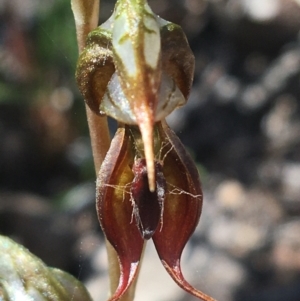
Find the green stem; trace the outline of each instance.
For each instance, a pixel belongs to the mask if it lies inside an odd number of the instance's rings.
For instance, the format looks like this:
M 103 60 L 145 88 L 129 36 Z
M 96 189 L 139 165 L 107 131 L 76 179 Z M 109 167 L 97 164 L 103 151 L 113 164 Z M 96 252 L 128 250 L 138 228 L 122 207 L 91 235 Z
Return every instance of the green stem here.
M 74 16 L 79 53 L 81 53 L 85 46 L 86 39 L 89 32 L 98 26 L 100 0 L 71 0 L 71 4 Z M 100 167 L 110 146 L 110 136 L 106 117 L 100 117 L 91 111 L 90 108 L 86 105 L 87 120 L 89 128 L 94 162 L 96 174 L 97 176 L 100 169 Z M 106 242 L 109 269 L 110 287 L 111 294 L 113 294 L 118 285 L 120 273 L 118 258 L 114 249 L 108 241 Z M 127 292 L 119 301 L 133 301 L 134 297 L 136 281 Z

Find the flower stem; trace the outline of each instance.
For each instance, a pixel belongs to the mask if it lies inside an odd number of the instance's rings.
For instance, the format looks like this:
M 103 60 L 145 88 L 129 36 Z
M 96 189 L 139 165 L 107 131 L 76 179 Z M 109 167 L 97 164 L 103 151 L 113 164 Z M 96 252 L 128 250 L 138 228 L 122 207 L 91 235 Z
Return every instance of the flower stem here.
M 87 36 L 91 30 L 95 29 L 98 25 L 100 0 L 71 0 L 71 4 L 75 20 L 77 40 L 79 52 L 80 54 L 85 46 Z M 110 136 L 106 117 L 100 117 L 97 115 L 86 105 L 87 120 L 89 128 L 93 156 L 96 175 L 98 175 L 101 165 L 110 146 Z M 114 249 L 106 239 L 106 245 L 108 258 L 110 285 L 110 290 L 112 294 L 117 288 L 120 274 L 119 263 L 117 255 Z M 135 282 L 125 295 L 119 301 L 133 301 L 136 281 Z

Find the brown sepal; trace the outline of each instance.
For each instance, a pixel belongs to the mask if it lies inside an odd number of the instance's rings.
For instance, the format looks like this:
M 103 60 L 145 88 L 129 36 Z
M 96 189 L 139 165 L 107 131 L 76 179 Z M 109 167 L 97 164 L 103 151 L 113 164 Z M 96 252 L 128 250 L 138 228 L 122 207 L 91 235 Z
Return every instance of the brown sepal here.
M 126 185 L 132 182 L 133 178 L 131 167 L 133 163 L 131 148 L 132 144 L 130 136 L 125 127 L 120 127 L 116 133 L 106 157 L 101 167 L 97 181 L 96 207 L 101 226 L 108 240 L 117 252 L 120 266 L 120 276 L 118 288 L 114 294 L 109 300 L 112 301 L 118 300 L 127 290 L 132 283 L 137 273 L 144 242 L 135 223 L 132 219 L 133 208 L 131 202 L 129 190 Z
M 214 299 L 196 289 L 185 280 L 181 271 L 180 261 L 182 252 L 188 240 L 194 231 L 198 223 L 200 217 L 202 206 L 202 193 L 200 181 L 197 169 L 191 158 L 185 150 L 181 142 L 165 122 L 159 129 L 161 137 L 165 136 L 170 145 L 165 146 L 162 155 L 165 156 L 163 164 L 164 168 L 163 170 L 167 183 L 167 193 L 165 197 L 163 219 L 161 229 L 158 229 L 153 236 L 153 240 L 159 256 L 164 266 L 175 282 L 186 291 L 204 301 L 214 301 Z
M 76 74 L 76 78 L 79 89 L 87 104 L 94 113 L 100 115 L 99 107 L 106 90 L 109 81 L 115 70 L 111 47 L 111 32 L 100 27 L 97 28 L 88 35 L 86 46 L 78 59 Z

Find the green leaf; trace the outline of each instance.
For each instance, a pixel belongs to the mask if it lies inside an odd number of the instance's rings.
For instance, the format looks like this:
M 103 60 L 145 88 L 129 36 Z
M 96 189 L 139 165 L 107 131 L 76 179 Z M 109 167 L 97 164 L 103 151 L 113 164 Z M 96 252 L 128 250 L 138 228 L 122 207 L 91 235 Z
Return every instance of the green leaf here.
M 32 254 L 25 248 L 6 237 L 0 236 L 0 299 L 2 301 L 13 301 L 17 300 L 28 301 L 67 301 L 71 300 L 76 301 L 93 301 L 84 286 L 76 279 L 72 276 L 60 270 L 47 267 L 41 260 Z

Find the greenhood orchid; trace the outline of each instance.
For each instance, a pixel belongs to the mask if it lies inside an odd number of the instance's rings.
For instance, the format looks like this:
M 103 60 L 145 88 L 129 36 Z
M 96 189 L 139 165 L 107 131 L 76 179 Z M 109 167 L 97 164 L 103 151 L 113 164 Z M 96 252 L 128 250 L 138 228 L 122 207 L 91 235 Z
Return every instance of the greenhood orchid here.
M 179 26 L 164 20 L 154 14 L 145 0 L 118 0 L 111 18 L 89 34 L 86 47 L 79 58 L 76 75 L 79 88 L 87 104 L 96 114 L 110 116 L 118 121 L 119 126 L 99 172 L 96 196 L 99 221 L 107 239 L 117 252 L 120 266 L 120 277 L 118 286 L 110 301 L 119 300 L 133 282 L 136 276 L 145 240 L 152 238 L 159 256 L 164 267 L 178 285 L 201 300 L 210 301 L 214 299 L 195 289 L 184 278 L 181 271 L 180 260 L 183 249 L 198 224 L 202 207 L 202 194 L 198 172 L 192 160 L 175 134 L 168 126 L 165 119 L 174 109 L 186 103 L 192 83 L 194 68 L 194 58 L 184 34 Z
M 154 123 L 165 118 L 177 107 L 185 103 L 191 87 L 194 68 L 194 57 L 190 49 L 186 38 L 182 30 L 179 26 L 161 19 L 153 13 L 145 0 L 119 0 L 116 4 L 115 10 L 111 18 L 95 30 L 91 32 L 87 40 L 86 48 L 80 56 L 77 68 L 77 80 L 80 90 L 91 109 L 98 114 L 106 114 L 125 124 L 137 124 L 141 132 L 143 142 L 145 146 L 145 154 L 148 173 L 150 190 L 154 190 L 155 183 L 154 170 L 153 134 Z

